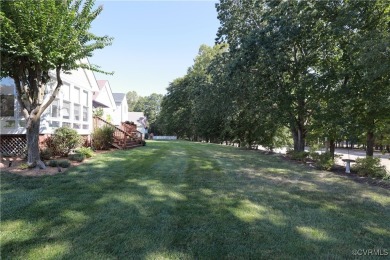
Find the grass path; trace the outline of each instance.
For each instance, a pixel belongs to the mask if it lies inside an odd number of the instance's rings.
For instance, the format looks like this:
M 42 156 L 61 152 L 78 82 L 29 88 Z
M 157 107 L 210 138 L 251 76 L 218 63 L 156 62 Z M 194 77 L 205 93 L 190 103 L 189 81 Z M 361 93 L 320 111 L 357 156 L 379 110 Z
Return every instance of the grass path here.
M 296 165 L 291 165 L 275 157 L 229 147 L 202 143 L 150 141 L 145 148 L 102 154 L 62 175 L 39 177 L 23 177 L 1 172 L 1 216 L 0 237 L 2 259 L 244 259 L 316 259 L 320 258 L 341 259 L 354 259 L 353 249 L 363 254 L 363 250 L 376 249 L 379 254 L 390 254 L 390 191 L 382 188 L 365 185 L 325 172 L 311 171 Z

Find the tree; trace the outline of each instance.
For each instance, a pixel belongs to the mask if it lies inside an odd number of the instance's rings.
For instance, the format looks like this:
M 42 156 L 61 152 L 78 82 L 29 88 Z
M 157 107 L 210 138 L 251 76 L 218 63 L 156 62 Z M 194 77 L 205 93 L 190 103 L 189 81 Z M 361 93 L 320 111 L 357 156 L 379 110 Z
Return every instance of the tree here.
M 281 113 L 282 118 L 291 131 L 294 141 L 294 150 L 303 151 L 312 113 L 319 97 L 316 93 L 316 88 L 318 84 L 315 72 L 312 68 L 316 67 L 318 62 L 319 50 L 322 44 L 320 33 L 325 25 L 322 21 L 320 15 L 311 1 L 258 1 L 254 0 L 248 1 L 224 0 L 217 4 L 218 17 L 221 23 L 218 33 L 218 41 L 228 43 L 231 55 L 235 63 L 240 67 L 246 78 L 250 77 L 248 72 L 254 70 L 258 71 L 260 93 L 266 93 L 272 91 L 269 96 Z
M 140 98 L 137 93 L 136 91 L 129 91 L 128 93 L 127 91 L 126 97 L 128 105 L 128 112 L 135 112 L 134 108 L 135 108 L 137 102 Z
M 161 109 L 161 104 L 163 96 L 164 95 L 153 93 L 151 95 L 144 97 L 138 97 L 138 99 L 134 106 L 133 110 L 136 111 L 144 112 L 144 113 L 148 120 L 149 126 L 152 132 L 154 132 L 154 128 L 156 127 L 156 121 Z
M 10 77 L 14 80 L 17 94 L 17 99 L 22 109 L 23 114 L 26 119 L 28 163 L 31 167 L 38 165 L 43 168 L 44 164 L 40 161 L 38 141 L 41 114 L 48 108 L 59 92 L 62 84 L 61 73 L 69 72 L 78 68 L 83 68 L 101 72 L 98 66 L 85 64 L 80 61 L 91 56 L 96 49 L 101 49 L 111 44 L 112 38 L 105 36 L 100 37 L 89 32 L 93 20 L 103 11 L 101 6 L 93 10 L 94 6 L 94 0 L 66 0 L 62 1 L 48 0 L 22 0 L 18 1 L 2 1 L 0 14 L 1 24 L 1 77 Z M 49 97 L 45 98 L 46 85 L 50 79 L 49 74 L 50 70 L 55 70 L 56 85 Z

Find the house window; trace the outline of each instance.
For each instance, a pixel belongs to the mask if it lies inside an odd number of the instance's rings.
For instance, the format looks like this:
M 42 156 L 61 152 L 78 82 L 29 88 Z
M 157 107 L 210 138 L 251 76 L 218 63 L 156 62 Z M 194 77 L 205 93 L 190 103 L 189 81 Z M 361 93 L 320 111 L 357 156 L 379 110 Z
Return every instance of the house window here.
M 58 121 L 50 121 L 50 127 L 55 128 L 61 127 L 60 126 L 60 122 Z
M 61 113 L 62 111 L 62 118 L 65 119 L 70 119 L 70 102 L 64 101 L 63 103 L 63 107 Z
M 84 105 L 83 110 L 83 121 L 86 122 L 88 121 L 88 107 L 85 107 Z
M 18 121 L 19 123 L 19 127 L 26 127 L 26 120 L 20 120 Z
M 80 129 L 81 127 L 81 125 L 77 123 L 74 123 L 73 126 L 74 129 Z
M 0 95 L 0 116 L 5 117 L 14 117 L 15 103 L 14 95 Z
M 63 122 L 62 126 L 65 127 L 71 127 L 71 123 L 65 122 Z
M 83 129 L 84 129 L 88 130 L 89 126 L 90 125 L 83 125 Z
M 81 120 L 80 119 L 80 105 L 76 104 L 74 104 L 74 119 L 77 121 Z
M 59 100 L 57 99 L 53 101 L 51 105 L 51 108 L 50 113 L 51 117 L 55 118 L 59 117 Z
M 70 98 L 70 86 L 66 84 L 63 84 L 61 87 L 61 92 L 64 100 L 68 100 L 69 102 Z
M 82 93 L 81 100 L 81 105 L 86 106 L 88 106 L 88 93 L 87 91 L 83 91 Z
M 6 128 L 14 128 L 15 126 L 15 120 L 6 120 L 4 126 Z
M 72 98 L 73 102 L 79 104 L 80 102 L 80 88 L 76 87 L 74 87 L 74 92 L 72 96 Z

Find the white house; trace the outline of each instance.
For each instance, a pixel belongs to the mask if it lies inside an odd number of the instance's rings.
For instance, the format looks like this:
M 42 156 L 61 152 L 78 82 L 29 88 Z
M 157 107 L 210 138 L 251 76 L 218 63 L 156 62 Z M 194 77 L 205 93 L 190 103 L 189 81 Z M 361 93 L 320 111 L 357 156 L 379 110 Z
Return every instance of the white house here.
M 97 80 L 98 88 L 98 92 L 95 92 L 93 96 L 93 107 L 96 108 L 102 108 L 103 110 L 103 119 L 104 119 L 112 123 L 115 116 L 116 105 L 109 82 L 106 80 Z
M 122 93 L 112 93 L 114 100 L 116 104 L 116 108 L 114 112 L 114 115 L 113 122 L 115 125 L 119 125 L 123 122 L 127 121 L 128 119 L 128 105 L 127 101 L 126 94 Z
M 146 117 L 144 114 L 144 112 L 128 112 L 128 121 L 133 122 L 137 125 L 137 130 L 143 134 L 143 139 L 145 136 L 145 135 L 148 131 L 148 122 Z
M 80 68 L 73 71 L 69 74 L 62 73 L 61 78 L 63 82 L 60 92 L 57 97 L 41 116 L 40 135 L 51 134 L 59 127 L 67 126 L 76 130 L 81 135 L 90 135 L 93 129 L 92 114 L 92 101 L 93 93 L 99 91 L 99 89 L 93 72 L 85 69 Z M 0 101 L 1 105 L 0 116 L 1 146 L 1 152 L 4 152 L 7 146 L 6 142 L 10 141 L 12 136 L 18 136 L 19 140 L 25 139 L 26 127 L 26 121 L 21 113 L 20 104 L 17 102 L 14 81 L 8 77 L 0 81 Z M 52 80 L 48 84 L 48 89 L 45 99 L 47 99 L 56 85 L 55 71 L 51 71 L 49 74 Z M 88 63 L 87 58 L 81 62 Z

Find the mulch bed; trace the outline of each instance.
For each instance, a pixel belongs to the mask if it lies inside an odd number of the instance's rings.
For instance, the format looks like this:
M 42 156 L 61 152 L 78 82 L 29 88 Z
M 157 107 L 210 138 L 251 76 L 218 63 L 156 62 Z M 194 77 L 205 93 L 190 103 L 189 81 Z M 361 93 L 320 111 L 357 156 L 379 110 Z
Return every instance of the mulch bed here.
M 89 159 L 86 159 L 82 162 L 71 161 L 66 157 L 56 157 L 52 160 L 67 160 L 71 163 L 70 167 L 66 168 L 61 168 L 61 172 L 57 167 L 52 167 L 48 166 L 44 169 L 30 168 L 22 169 L 23 164 L 26 164 L 26 160 L 20 157 L 4 157 L 0 159 L 0 172 L 7 172 L 23 176 L 29 176 L 33 177 L 51 175 L 61 174 L 65 173 L 69 169 L 79 165 L 83 163 Z M 102 151 L 104 150 L 95 151 L 95 155 L 97 154 L 110 152 L 116 149 L 111 149 Z M 10 160 L 12 162 L 10 168 L 9 165 Z
M 363 183 L 367 184 L 371 186 L 375 186 L 387 189 L 390 189 L 390 182 L 389 180 L 377 179 L 370 177 L 359 176 L 357 173 L 352 170 L 349 174 L 345 173 L 345 166 L 339 165 L 336 164 L 329 172 L 331 172 L 336 175 L 346 178 L 348 178 L 355 182 L 359 183 Z M 288 162 L 307 166 L 308 168 L 313 169 L 314 167 L 311 161 L 306 162 L 296 161 L 298 160 L 293 160 L 289 157 L 285 155 L 278 155 L 279 157 Z

